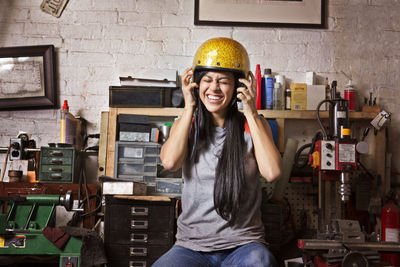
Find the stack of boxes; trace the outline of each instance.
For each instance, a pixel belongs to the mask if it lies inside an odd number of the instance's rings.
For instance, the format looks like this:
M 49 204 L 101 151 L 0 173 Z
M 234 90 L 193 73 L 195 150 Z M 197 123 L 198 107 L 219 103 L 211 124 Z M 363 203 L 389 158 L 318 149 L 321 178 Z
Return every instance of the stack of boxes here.
M 116 143 L 115 154 L 114 177 L 121 181 L 130 181 L 147 183 L 147 194 L 152 195 L 161 195 L 176 196 L 181 194 L 182 184 L 181 173 L 171 173 L 165 170 L 161 165 L 161 161 L 159 157 L 161 148 L 160 142 L 162 137 L 158 128 L 164 123 L 156 121 L 158 118 L 154 118 L 150 116 L 125 114 L 120 114 L 118 117 L 118 127 L 117 131 L 119 139 Z

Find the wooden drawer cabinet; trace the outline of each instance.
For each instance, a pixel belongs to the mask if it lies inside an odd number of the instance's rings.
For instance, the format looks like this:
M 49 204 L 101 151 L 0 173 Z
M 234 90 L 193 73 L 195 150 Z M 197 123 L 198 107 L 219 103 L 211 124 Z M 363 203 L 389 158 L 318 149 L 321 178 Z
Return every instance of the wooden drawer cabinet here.
M 142 267 L 149 266 L 172 247 L 174 243 L 175 233 L 175 211 L 176 199 L 170 199 L 170 201 L 155 201 L 137 200 L 128 198 L 117 198 L 113 196 L 106 196 L 105 215 L 105 245 L 109 266 L 125 266 Z

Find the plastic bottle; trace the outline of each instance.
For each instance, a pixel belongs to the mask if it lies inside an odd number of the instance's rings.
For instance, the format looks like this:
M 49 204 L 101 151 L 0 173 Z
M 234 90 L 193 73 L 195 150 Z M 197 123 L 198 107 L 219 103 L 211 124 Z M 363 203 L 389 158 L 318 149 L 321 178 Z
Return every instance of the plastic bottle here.
M 69 114 L 69 109 L 68 102 L 67 100 L 64 100 L 64 103 L 62 108 L 60 111 L 60 143 L 65 143 L 65 138 L 66 118 L 68 112 Z
M 271 68 L 270 70 L 269 68 L 264 70 L 264 88 L 263 92 L 265 97 L 263 103 L 265 105 L 265 109 L 273 109 L 273 102 L 274 82 L 274 78 L 272 74 L 271 73 Z
M 64 103 L 62 108 L 60 111 L 60 143 L 69 144 L 78 149 L 83 149 L 84 134 L 85 134 L 84 122 L 83 120 L 72 115 L 69 111 L 68 101 L 64 99 Z
M 285 91 L 286 85 L 285 76 L 283 75 L 276 75 L 275 78 L 275 82 L 278 83 L 278 81 L 281 85 L 283 91 Z
M 283 102 L 284 97 L 283 92 L 284 92 L 280 83 L 281 82 L 276 82 L 274 85 L 273 102 L 273 109 L 276 110 L 283 110 L 284 108 Z
M 260 64 L 257 64 L 256 67 L 255 76 L 257 85 L 256 105 L 257 110 L 263 109 L 262 108 L 262 91 L 261 93 L 262 87 L 262 79 L 261 75 Z

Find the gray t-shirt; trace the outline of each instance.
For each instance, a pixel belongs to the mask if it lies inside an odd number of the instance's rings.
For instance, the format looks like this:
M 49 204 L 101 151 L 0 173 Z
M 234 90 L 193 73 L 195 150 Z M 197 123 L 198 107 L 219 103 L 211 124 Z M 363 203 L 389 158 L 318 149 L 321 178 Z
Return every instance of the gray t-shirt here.
M 186 160 L 183 166 L 184 187 L 182 194 L 182 212 L 178 219 L 177 239 L 176 244 L 196 251 L 202 251 L 206 252 L 232 248 L 252 242 L 259 242 L 265 244 L 264 237 L 264 228 L 261 219 L 260 204 L 261 206 L 261 191 L 258 168 L 254 153 L 253 143 L 250 134 L 246 132 L 244 134 L 245 142 L 247 145 L 247 154 L 245 166 L 246 170 L 246 177 L 245 196 L 242 202 L 238 217 L 234 225 L 230 226 L 227 221 L 221 218 L 214 209 L 213 193 L 214 189 L 215 172 L 218 161 L 218 156 L 222 150 L 223 142 L 225 138 L 225 129 L 221 127 L 215 127 L 216 132 L 209 148 L 199 153 L 199 161 L 191 166 L 189 159 Z

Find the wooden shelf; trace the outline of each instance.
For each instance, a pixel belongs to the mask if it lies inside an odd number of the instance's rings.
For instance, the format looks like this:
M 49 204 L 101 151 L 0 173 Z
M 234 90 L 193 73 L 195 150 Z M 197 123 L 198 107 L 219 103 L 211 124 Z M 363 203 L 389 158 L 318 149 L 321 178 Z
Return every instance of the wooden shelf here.
M 102 175 L 113 176 L 114 170 L 115 146 L 116 139 L 117 118 L 119 114 L 132 114 L 154 116 L 164 116 L 175 117 L 180 116 L 183 112 L 183 108 L 110 108 L 108 112 L 102 112 L 102 119 L 99 158 L 99 169 L 98 176 Z M 277 147 L 283 154 L 285 147 L 285 125 L 288 120 L 316 120 L 316 110 L 301 111 L 293 110 L 259 110 L 258 112 L 268 119 L 276 119 L 277 123 L 278 133 Z M 377 159 L 377 163 L 374 169 L 381 177 L 385 178 L 385 147 L 379 144 L 386 144 L 385 131 L 379 131 L 374 138 L 374 143 L 372 146 Z M 349 116 L 351 120 L 372 120 L 379 114 L 379 110 L 369 110 L 365 112 L 349 112 Z M 321 111 L 319 114 L 321 119 L 327 120 L 329 117 L 328 111 Z M 388 192 L 388 181 L 385 181 L 385 192 Z
M 316 111 L 312 110 L 259 110 L 258 113 L 263 115 L 265 118 L 276 119 L 316 119 Z M 114 108 L 117 114 L 133 114 L 155 116 L 179 116 L 183 113 L 183 108 Z M 349 112 L 350 119 L 373 119 L 377 116 L 379 112 Z M 320 111 L 320 118 L 325 119 L 329 117 L 328 111 Z

